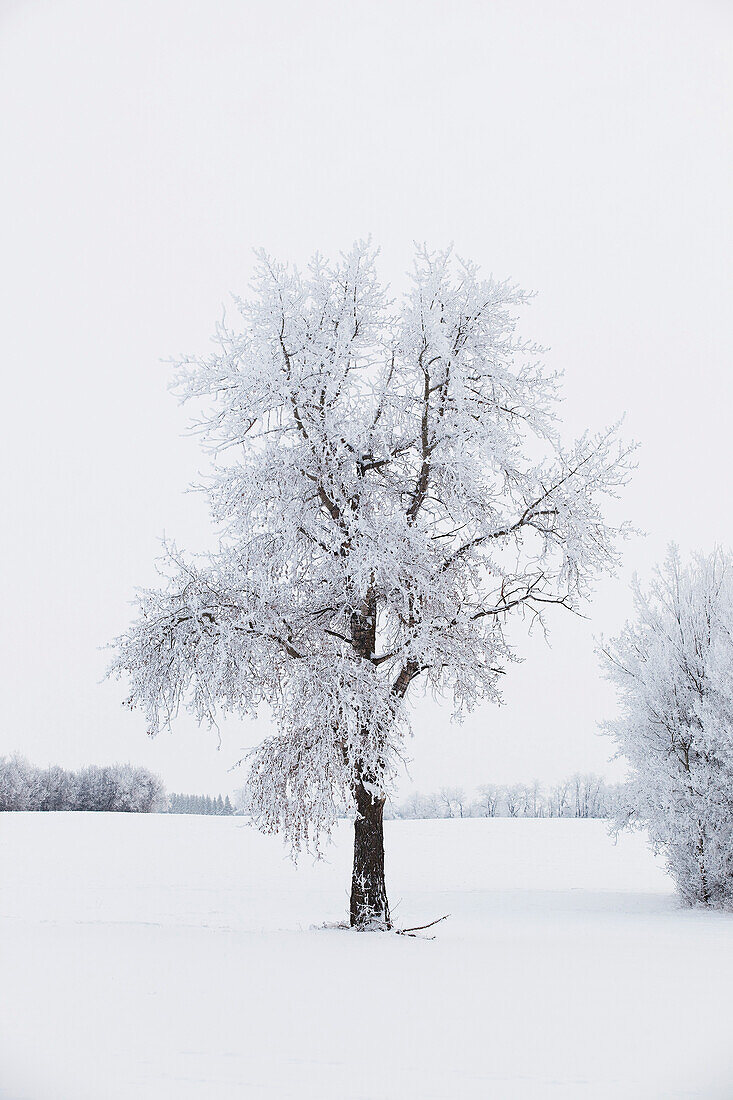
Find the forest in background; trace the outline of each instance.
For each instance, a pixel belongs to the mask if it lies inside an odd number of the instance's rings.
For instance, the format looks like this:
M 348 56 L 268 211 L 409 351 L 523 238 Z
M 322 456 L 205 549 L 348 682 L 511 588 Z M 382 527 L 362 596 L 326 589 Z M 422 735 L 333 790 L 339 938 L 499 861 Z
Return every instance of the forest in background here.
M 68 811 L 168 813 L 229 816 L 251 814 L 249 802 L 245 789 L 234 792 L 233 796 L 167 793 L 162 779 L 147 769 L 126 764 L 103 766 L 93 765 L 74 771 L 55 765 L 45 768 L 35 767 L 19 754 L 0 757 L 0 811 Z M 625 784 L 610 784 L 596 774 L 578 774 L 548 787 L 540 783 L 484 784 L 468 791 L 461 787 L 444 787 L 427 795 L 415 791 L 403 800 L 389 800 L 385 807 L 385 817 L 390 819 L 473 818 L 487 817 L 580 818 L 610 818 L 616 815 L 622 801 Z

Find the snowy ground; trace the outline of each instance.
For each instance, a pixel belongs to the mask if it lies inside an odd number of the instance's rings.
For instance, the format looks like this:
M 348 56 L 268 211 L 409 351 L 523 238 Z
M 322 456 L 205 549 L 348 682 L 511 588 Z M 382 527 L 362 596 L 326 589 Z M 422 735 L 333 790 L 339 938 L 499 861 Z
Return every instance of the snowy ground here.
M 397 921 L 405 927 L 451 912 L 432 941 L 311 927 L 344 917 L 351 837 L 345 824 L 325 863 L 290 866 L 276 838 L 262 838 L 236 818 L 75 814 L 4 814 L 0 816 L 0 1095 L 3 1100 L 224 1100 L 250 1098 L 314 1100 L 483 1100 L 499 1098 L 733 1098 L 733 917 L 678 909 L 668 880 L 636 836 L 612 845 L 601 822 L 528 820 L 388 822 L 388 883 Z

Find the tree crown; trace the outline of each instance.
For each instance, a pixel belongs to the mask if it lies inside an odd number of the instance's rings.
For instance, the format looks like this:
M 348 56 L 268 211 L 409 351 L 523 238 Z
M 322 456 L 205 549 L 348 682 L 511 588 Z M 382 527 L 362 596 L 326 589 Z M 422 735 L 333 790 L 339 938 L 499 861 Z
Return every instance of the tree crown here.
M 510 283 L 482 279 L 474 264 L 418 247 L 409 289 L 398 304 L 390 300 L 377 275 L 375 249 L 362 241 L 333 265 L 316 256 L 304 274 L 259 252 L 251 299 L 237 301 L 239 326 L 218 325 L 213 353 L 180 362 L 177 383 L 181 398 L 198 402 L 197 427 L 212 455 L 213 472 L 206 489 L 221 536 L 219 552 L 204 559 L 187 559 L 166 546 L 166 584 L 140 595 L 138 620 L 119 642 L 113 670 L 131 678 L 130 704 L 143 707 L 153 732 L 186 704 L 200 720 L 213 721 L 217 709 L 252 714 L 264 700 L 274 712 L 280 731 L 255 751 L 249 786 L 266 828 L 283 828 L 297 849 L 314 828 L 329 827 L 338 797 L 348 797 L 355 776 L 381 790 L 394 767 L 407 723 L 402 700 L 416 679 L 453 695 L 458 713 L 484 698 L 499 698 L 499 678 L 514 655 L 504 631 L 510 614 L 541 616 L 549 603 L 577 610 L 599 572 L 615 568 L 620 527 L 609 526 L 602 514 L 603 498 L 615 494 L 629 477 L 631 448 L 620 443 L 615 427 L 565 448 L 557 436 L 558 379 L 540 364 L 541 348 L 518 338 L 516 313 L 529 297 Z

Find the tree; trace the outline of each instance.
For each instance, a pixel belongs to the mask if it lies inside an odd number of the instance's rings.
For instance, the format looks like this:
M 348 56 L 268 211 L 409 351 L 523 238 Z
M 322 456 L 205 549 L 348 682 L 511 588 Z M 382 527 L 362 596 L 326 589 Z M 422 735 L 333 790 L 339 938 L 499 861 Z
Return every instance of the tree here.
M 525 789 L 525 801 L 524 812 L 525 816 L 538 817 L 543 817 L 544 813 L 543 798 L 541 786 L 538 780 L 534 779 Z
M 478 788 L 481 797 L 482 807 L 485 816 L 492 817 L 497 816 L 502 795 L 502 788 L 495 784 L 485 784 Z
M 17 754 L 8 758 L 0 756 L 0 810 L 7 811 L 21 811 L 33 809 L 32 794 L 35 775 L 35 771 L 26 759 Z
M 513 784 L 506 787 L 504 791 L 504 796 L 507 813 L 509 817 L 518 817 L 524 802 L 524 793 L 525 789 L 522 784 Z
M 72 773 L 66 771 L 57 765 L 53 765 L 43 771 L 40 785 L 42 792 L 38 807 L 41 811 L 58 811 L 73 808 L 77 798 L 76 787 L 77 783 L 76 776 Z
M 615 639 L 599 646 L 607 675 L 617 688 L 621 714 L 605 725 L 633 770 L 616 824 L 647 829 L 654 849 L 663 852 L 680 894 L 687 903 L 723 908 L 733 907 L 733 558 L 719 549 L 708 556 L 697 555 L 685 566 L 673 546 L 646 591 L 634 580 L 635 620 Z
M 444 812 L 442 816 L 447 818 L 460 817 L 464 817 L 464 807 L 466 800 L 465 793 L 462 788 L 456 787 L 442 787 L 439 793 L 439 799 Z
M 211 355 L 183 359 L 177 377 L 179 395 L 198 404 L 197 428 L 214 452 L 212 478 L 205 488 L 222 538 L 219 552 L 204 559 L 186 558 L 172 545 L 164 547 L 163 586 L 141 594 L 138 618 L 119 642 L 111 672 L 129 677 L 129 705 L 142 707 L 153 734 L 185 705 L 202 721 L 213 721 L 217 710 L 253 715 L 263 701 L 270 705 L 279 731 L 254 750 L 248 780 L 252 814 L 261 829 L 283 833 L 295 854 L 333 826 L 343 803 L 356 810 L 350 917 L 353 926 L 391 927 L 384 875 L 383 808 L 409 725 L 405 697 L 419 685 L 452 695 L 458 715 L 483 700 L 500 699 L 499 680 L 515 656 L 504 631 L 510 616 L 540 619 L 549 605 L 576 609 L 588 595 L 595 575 L 615 568 L 619 530 L 606 523 L 600 506 L 628 480 L 630 451 L 612 429 L 564 448 L 556 434 L 558 379 L 539 364 L 540 349 L 517 336 L 515 313 L 529 297 L 509 283 L 480 279 L 476 266 L 445 253 L 417 249 L 410 288 L 396 306 L 378 281 L 375 250 L 361 242 L 333 265 L 316 256 L 304 274 L 259 253 L 251 301 L 238 301 L 239 325 L 220 322 Z
M 568 781 L 562 781 L 554 786 L 550 791 L 548 803 L 548 812 L 551 817 L 559 817 L 572 816 L 568 811 L 568 807 L 570 784 Z

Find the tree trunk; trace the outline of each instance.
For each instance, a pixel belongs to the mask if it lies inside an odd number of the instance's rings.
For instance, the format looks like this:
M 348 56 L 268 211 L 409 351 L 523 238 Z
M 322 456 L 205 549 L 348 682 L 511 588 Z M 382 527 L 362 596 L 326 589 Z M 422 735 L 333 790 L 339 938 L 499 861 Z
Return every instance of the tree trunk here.
M 707 880 L 705 856 L 704 829 L 702 823 L 698 820 L 698 841 L 697 846 L 698 864 L 700 876 L 700 887 L 698 891 L 698 899 L 702 901 L 705 906 L 710 905 L 710 894 Z
M 350 923 L 352 927 L 387 930 L 392 928 L 385 883 L 384 863 L 383 815 L 385 796 L 374 792 L 370 785 L 356 779 L 354 786 L 357 815 L 355 822 L 354 853 L 350 910 Z

